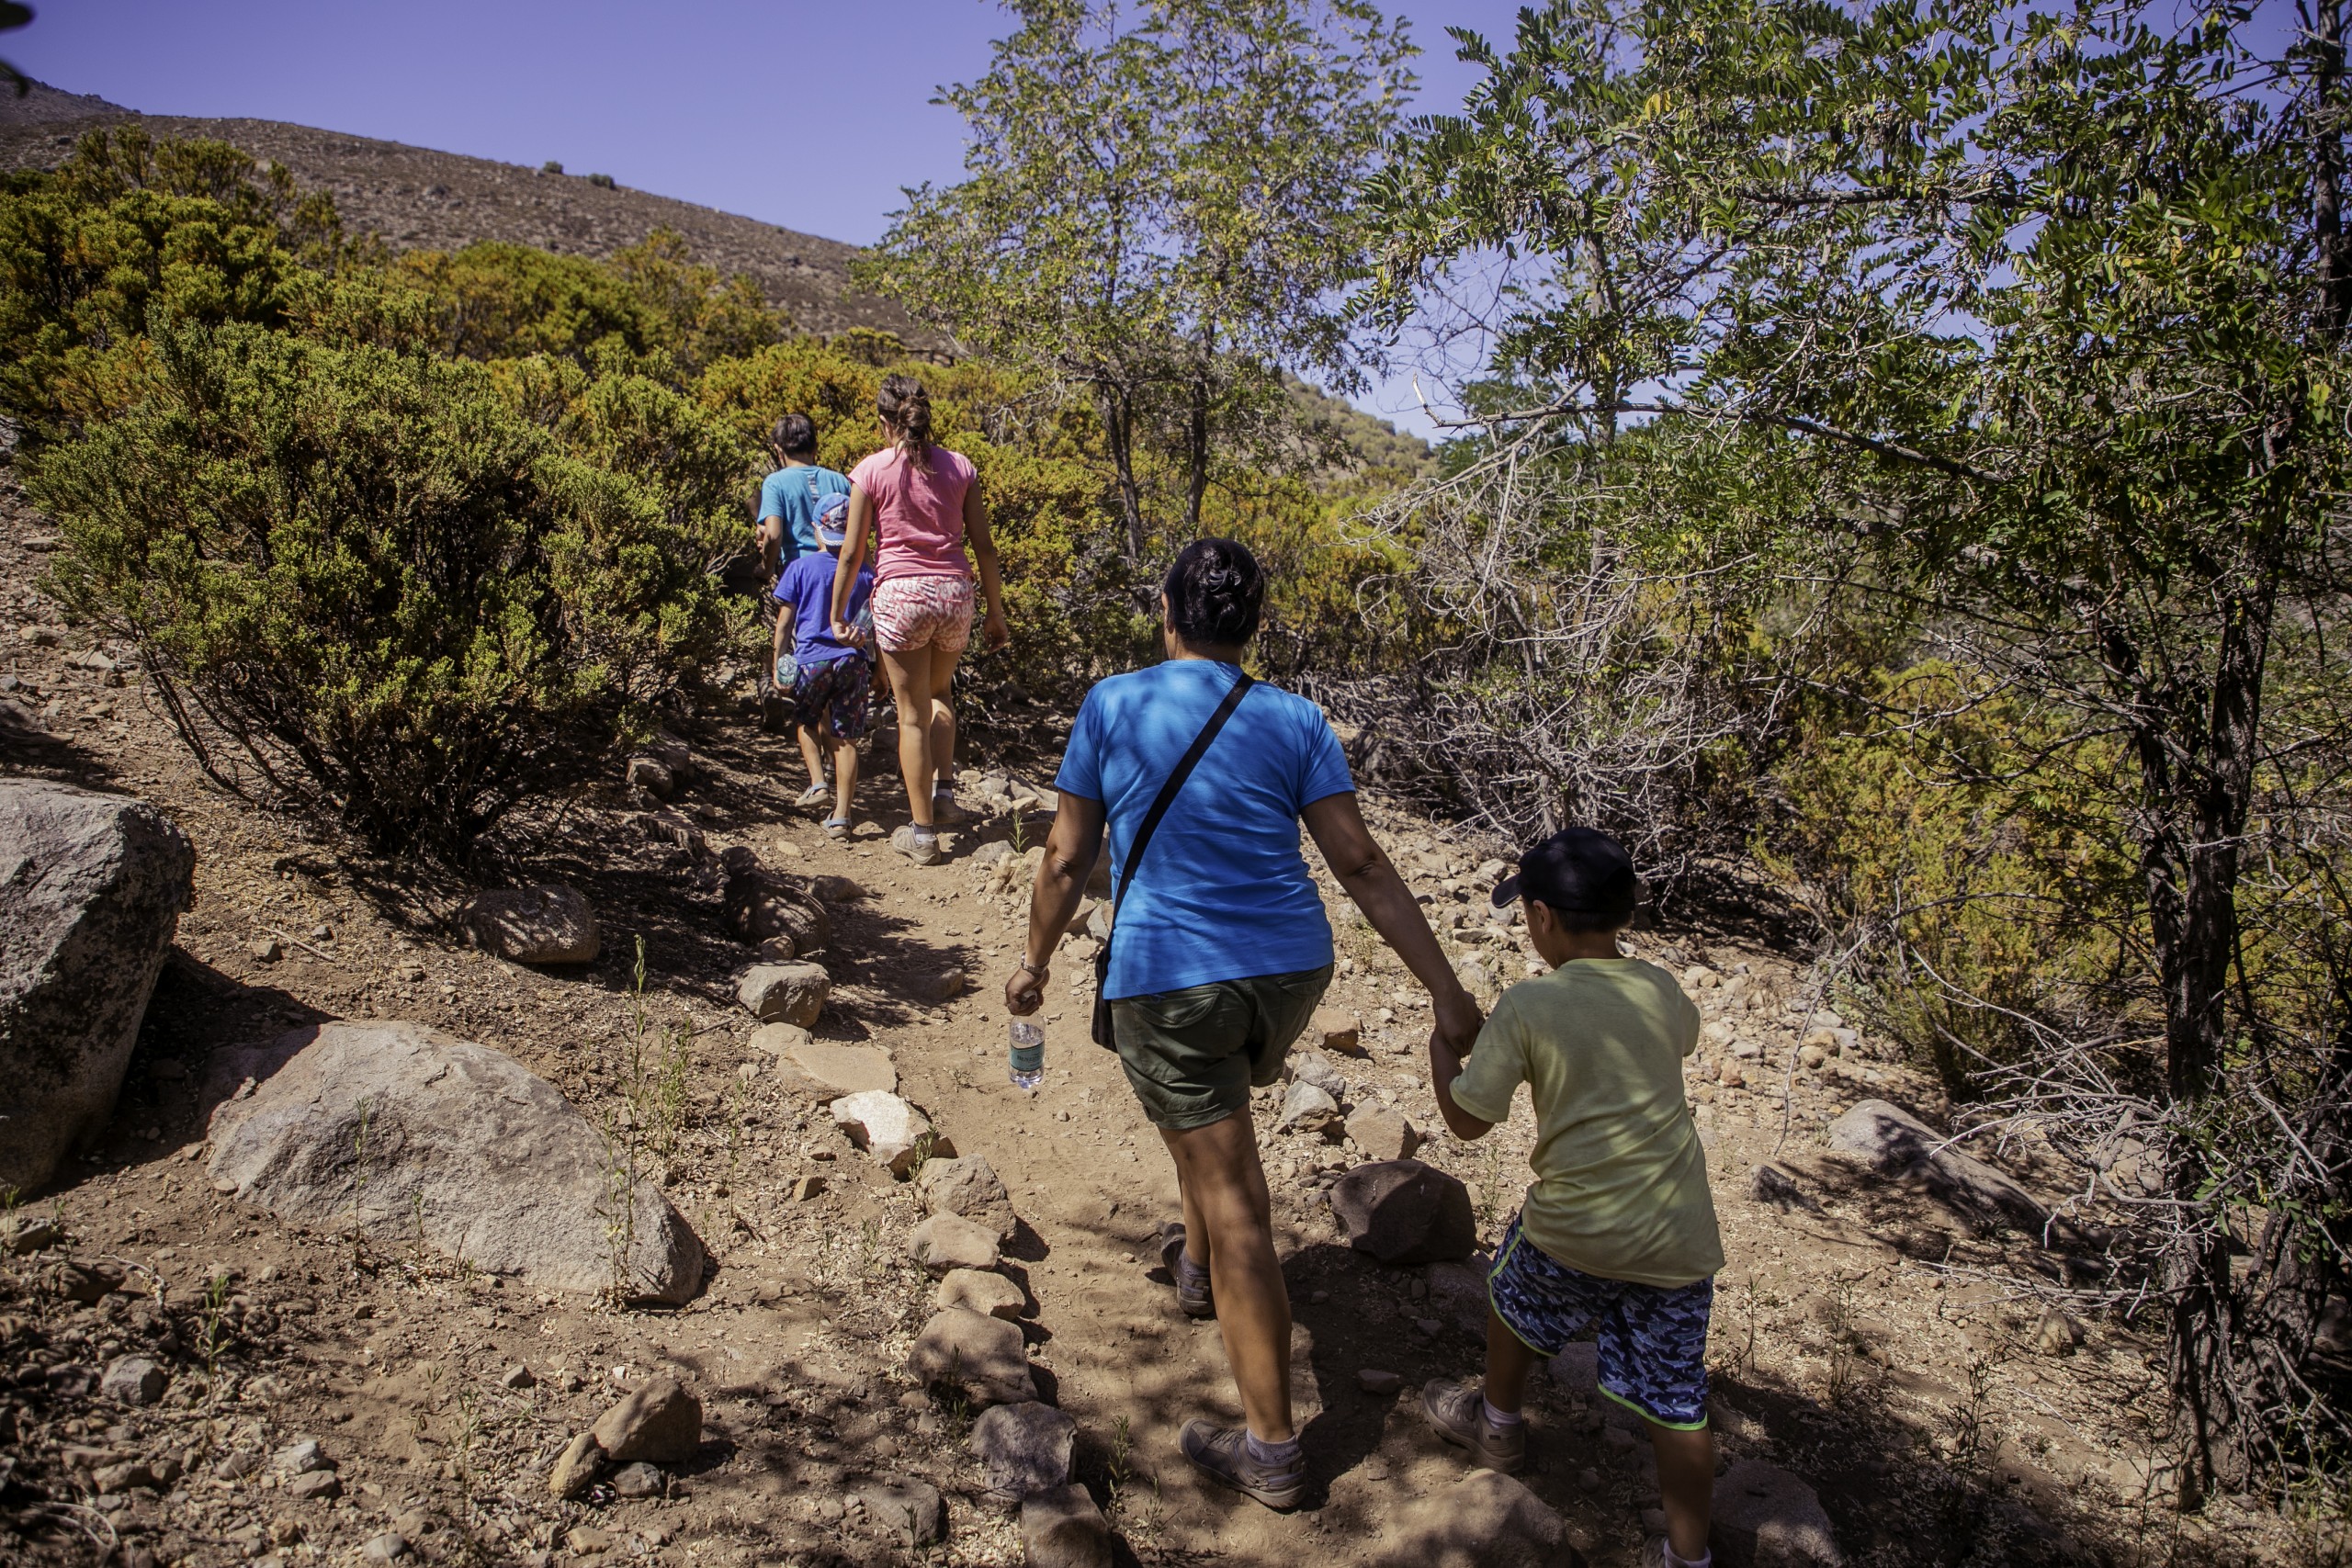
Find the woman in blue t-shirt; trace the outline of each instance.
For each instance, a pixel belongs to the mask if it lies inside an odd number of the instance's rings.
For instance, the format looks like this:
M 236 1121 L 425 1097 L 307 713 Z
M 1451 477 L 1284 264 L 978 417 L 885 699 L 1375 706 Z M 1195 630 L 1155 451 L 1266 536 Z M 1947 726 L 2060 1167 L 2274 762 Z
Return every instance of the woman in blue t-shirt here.
M 1297 840 L 1301 820 L 1343 886 L 1433 998 L 1436 1032 L 1459 1051 L 1473 1043 L 1481 1021 L 1406 886 L 1363 825 L 1344 757 L 1323 713 L 1310 701 L 1265 684 L 1249 686 L 1156 827 L 1117 909 L 1107 985 L 1117 1049 L 1131 1087 L 1172 1154 L 1184 1217 L 1164 1231 L 1162 1255 L 1188 1314 L 1217 1317 L 1248 1423 L 1240 1429 L 1192 1420 L 1180 1438 L 1183 1453 L 1211 1476 L 1279 1510 L 1297 1505 L 1305 1472 L 1289 1400 L 1290 1315 L 1249 1104 L 1250 1088 L 1278 1082 L 1286 1050 L 1305 1028 L 1333 972 L 1332 934 Z M 1057 781 L 1060 803 L 1035 885 L 1024 960 L 1004 987 L 1009 1010 L 1022 1016 L 1039 1008 L 1050 957 L 1074 914 L 1107 832 L 1116 886 L 1142 824 L 1168 778 L 1241 675 L 1239 659 L 1259 624 L 1265 581 L 1254 557 L 1238 541 L 1210 538 L 1189 545 L 1170 570 L 1161 594 L 1166 662 L 1097 683 L 1081 705 Z

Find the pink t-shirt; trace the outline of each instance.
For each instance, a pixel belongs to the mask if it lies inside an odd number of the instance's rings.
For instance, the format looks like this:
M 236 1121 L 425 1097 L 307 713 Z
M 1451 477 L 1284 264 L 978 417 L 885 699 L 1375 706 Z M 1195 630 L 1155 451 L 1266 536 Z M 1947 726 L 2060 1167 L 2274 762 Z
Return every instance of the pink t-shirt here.
M 933 444 L 928 449 L 930 472 L 918 470 L 895 446 L 871 455 L 857 464 L 848 478 L 874 502 L 879 542 L 876 576 L 877 583 L 897 577 L 950 576 L 967 579 L 972 572 L 964 549 L 964 499 L 977 478 L 976 467 L 962 455 Z

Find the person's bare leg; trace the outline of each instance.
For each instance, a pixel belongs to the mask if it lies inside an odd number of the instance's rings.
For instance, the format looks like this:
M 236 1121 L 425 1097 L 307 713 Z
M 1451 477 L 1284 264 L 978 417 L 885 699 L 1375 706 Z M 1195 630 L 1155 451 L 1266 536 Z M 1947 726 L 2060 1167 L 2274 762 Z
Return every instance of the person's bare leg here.
M 1192 1255 L 1204 1240 L 1217 1307 L 1217 1320 L 1250 1434 L 1262 1443 L 1282 1443 L 1295 1437 L 1290 1392 L 1291 1317 L 1286 1288 L 1272 1236 L 1270 1199 L 1249 1114 L 1244 1111 L 1204 1128 L 1160 1133 L 1176 1164 L 1188 1225 L 1186 1252 Z
M 835 774 L 835 817 L 846 819 L 852 816 L 852 806 L 859 768 L 858 741 L 836 738 L 831 740 Z
M 1711 1427 L 1690 1430 L 1672 1428 L 1649 1421 L 1648 1427 L 1668 1525 L 1668 1540 L 1677 1557 L 1694 1562 L 1708 1551 L 1716 1455 Z
M 796 725 L 796 733 L 802 757 L 808 770 L 811 787 L 821 788 L 823 784 L 822 765 L 819 733 L 813 727 Z
M 1486 1371 L 1483 1387 L 1484 1396 L 1496 1410 L 1513 1415 L 1521 1410 L 1527 1381 L 1538 1359 L 1537 1354 L 1516 1337 L 1490 1306 L 1487 1319 Z
M 931 741 L 933 650 L 927 647 L 904 652 L 882 651 L 881 658 L 889 678 L 897 710 L 899 761 L 914 825 L 926 829 L 933 828 L 933 769 Z
M 952 774 L 957 728 L 952 701 L 952 679 L 961 654 L 944 653 L 933 649 L 931 683 L 932 707 L 930 725 L 930 757 L 933 765 L 932 788 L 934 794 Z

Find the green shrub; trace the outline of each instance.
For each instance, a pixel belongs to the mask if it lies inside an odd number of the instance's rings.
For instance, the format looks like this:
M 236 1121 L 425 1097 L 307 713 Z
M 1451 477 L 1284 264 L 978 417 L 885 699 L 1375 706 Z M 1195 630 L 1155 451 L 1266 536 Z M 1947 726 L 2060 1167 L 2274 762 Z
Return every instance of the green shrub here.
M 2120 1018 L 2128 1028 L 2146 1026 L 2141 896 L 2120 818 L 2122 760 L 2111 738 L 2082 738 L 2014 697 L 1972 697 L 1951 668 L 1935 663 L 1870 676 L 1862 720 L 1848 728 L 1818 713 L 1808 719 L 1771 778 L 1780 809 L 1759 836 L 1760 859 L 1815 904 L 1826 925 L 1864 940 L 1855 984 L 1883 1026 L 1935 1070 L 1956 1099 L 1981 1093 L 1984 1071 L 2031 1061 L 2047 1051 L 2048 1032 L 2076 1039 L 2104 1036 Z
M 334 813 L 381 849 L 457 854 L 520 802 L 566 786 L 605 761 L 617 739 L 717 652 L 722 619 L 703 571 L 718 502 L 703 479 L 620 470 L 633 432 L 681 423 L 682 402 L 634 380 L 582 389 L 570 434 L 527 418 L 491 370 L 465 362 L 311 343 L 246 325 L 173 326 L 155 334 L 148 392 L 119 417 L 36 459 L 28 488 L 65 535 L 56 583 L 68 604 L 133 638 L 176 726 L 209 774 L 248 795 Z

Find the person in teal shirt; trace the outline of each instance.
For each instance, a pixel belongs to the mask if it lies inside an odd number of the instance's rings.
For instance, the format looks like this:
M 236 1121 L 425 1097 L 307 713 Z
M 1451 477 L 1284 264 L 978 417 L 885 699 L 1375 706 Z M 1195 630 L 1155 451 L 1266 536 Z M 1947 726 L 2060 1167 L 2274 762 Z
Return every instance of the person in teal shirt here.
M 771 580 L 791 560 L 823 552 L 816 521 L 826 496 L 847 496 L 851 487 L 846 476 L 816 463 L 817 443 L 813 420 L 804 412 L 792 412 L 781 417 L 773 427 L 770 446 L 778 467 L 763 479 L 754 528 L 765 573 Z

